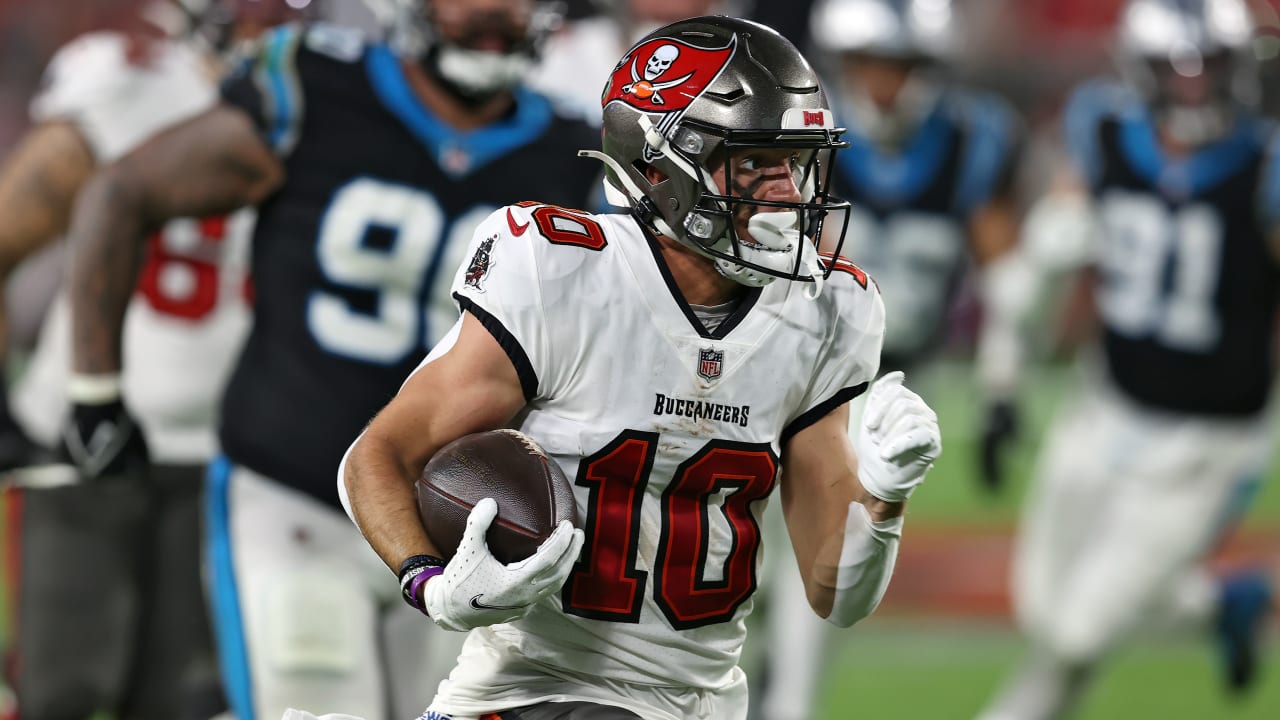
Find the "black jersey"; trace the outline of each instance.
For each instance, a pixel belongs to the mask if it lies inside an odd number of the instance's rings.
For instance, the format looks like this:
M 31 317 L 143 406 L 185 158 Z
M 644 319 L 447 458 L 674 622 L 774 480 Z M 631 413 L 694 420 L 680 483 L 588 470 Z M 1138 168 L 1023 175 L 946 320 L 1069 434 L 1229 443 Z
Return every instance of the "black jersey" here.
M 514 111 L 502 120 L 472 131 L 457 131 L 429 113 L 410 88 L 399 60 L 385 44 L 366 45 L 357 34 L 327 26 L 284 26 L 265 37 L 260 53 L 224 84 L 223 100 L 246 111 L 283 160 L 287 174 L 284 185 L 260 206 L 253 242 L 254 325 L 226 393 L 219 432 L 224 452 L 233 462 L 336 504 L 335 473 L 344 450 L 458 317 L 448 289 L 476 225 L 499 206 L 532 199 L 579 208 L 591 197 L 600 173 L 593 163 L 576 157 L 577 149 L 598 146 L 598 134 L 586 124 L 559 116 L 544 97 L 520 89 Z
M 844 253 L 875 278 L 883 294 L 889 321 L 885 340 L 883 369 L 895 369 L 917 361 L 932 348 L 944 327 L 948 307 L 968 259 L 968 221 L 974 211 L 1008 189 L 1017 155 L 1018 125 L 1010 108 L 997 97 L 955 89 L 943 94 L 900 149 L 883 149 L 853 129 L 847 136 L 851 146 L 837 154 L 836 193 L 854 204 Z
M 1109 82 L 1095 81 L 1078 89 L 1066 111 L 1066 127 L 1071 153 L 1089 183 L 1100 221 L 1098 260 L 1101 277 L 1095 297 L 1103 329 L 1102 345 L 1108 373 L 1122 392 L 1150 407 L 1213 416 L 1244 416 L 1259 412 L 1265 406 L 1271 383 L 1276 304 L 1280 278 L 1266 239 L 1280 218 L 1280 167 L 1267 144 L 1276 144 L 1273 126 L 1246 115 L 1239 118 L 1230 134 L 1182 158 L 1167 157 L 1161 149 L 1148 111 L 1131 91 Z

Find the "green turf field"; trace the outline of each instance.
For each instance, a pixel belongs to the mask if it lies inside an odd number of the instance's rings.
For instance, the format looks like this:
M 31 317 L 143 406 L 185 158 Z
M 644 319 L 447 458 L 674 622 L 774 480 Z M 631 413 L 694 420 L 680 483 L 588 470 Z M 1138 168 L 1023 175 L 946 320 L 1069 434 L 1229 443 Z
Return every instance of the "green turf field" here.
M 945 362 L 908 379 L 908 384 L 918 389 L 938 412 L 943 436 L 944 451 L 922 490 L 913 496 L 909 512 L 911 523 L 938 522 L 950 525 L 963 524 L 1006 526 L 1016 522 L 1021 496 L 1034 467 L 1035 451 L 1059 401 L 1071 388 L 1075 377 L 1071 371 L 1060 367 L 1036 370 L 1028 376 L 1024 393 L 1019 402 L 1025 431 L 1012 459 L 1009 492 L 997 497 L 988 496 L 976 485 L 972 472 L 976 465 L 977 440 L 981 433 L 982 403 L 967 363 Z M 1265 483 L 1246 519 L 1246 527 L 1280 529 L 1280 473 L 1273 464 L 1270 479 Z
M 1021 645 L 1008 625 L 966 624 L 948 618 L 904 618 L 889 611 L 833 637 L 819 720 L 873 719 L 878 720 L 944 720 L 973 718 L 1019 660 Z M 912 497 L 909 526 L 915 528 L 926 524 L 1008 526 L 1016 521 L 1021 496 L 1031 470 L 1041 434 L 1060 398 L 1071 389 L 1071 376 L 1062 369 L 1043 370 L 1032 376 L 1022 404 L 1028 432 L 1015 457 L 1012 492 L 993 499 L 978 488 L 971 475 L 981 405 L 966 364 L 943 364 L 919 377 L 908 378 L 939 412 L 945 450 L 922 490 Z M 1273 666 L 1280 665 L 1280 643 L 1270 642 L 1270 665 L 1257 692 L 1241 703 L 1228 700 L 1220 689 L 1212 647 L 1205 637 L 1150 638 L 1123 649 L 1103 670 L 1087 698 L 1077 720 L 1275 720 L 1280 717 L 1280 677 Z M 1245 524 L 1254 529 L 1280 529 L 1280 481 L 1274 467 Z
M 830 649 L 830 673 L 823 690 L 821 712 L 814 720 L 847 720 L 858 717 L 879 720 L 959 720 L 973 718 L 1017 662 L 1021 648 L 1008 628 L 994 626 L 965 627 L 945 620 L 894 618 L 872 618 L 852 630 Z M 1104 668 L 1076 720 L 1274 720 L 1280 716 L 1280 677 L 1276 677 L 1275 663 L 1280 663 L 1280 649 L 1271 644 L 1271 664 L 1256 692 L 1236 702 L 1224 695 L 1218 683 L 1217 669 L 1208 644 L 1193 638 L 1168 639 L 1147 638 L 1122 651 Z

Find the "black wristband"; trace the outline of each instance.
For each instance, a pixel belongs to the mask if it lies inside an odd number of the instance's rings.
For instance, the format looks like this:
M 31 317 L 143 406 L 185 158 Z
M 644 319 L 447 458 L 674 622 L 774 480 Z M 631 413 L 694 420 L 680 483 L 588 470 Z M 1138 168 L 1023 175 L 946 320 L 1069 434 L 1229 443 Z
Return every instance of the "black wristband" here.
M 443 567 L 447 565 L 447 561 L 441 558 L 435 556 L 423 554 L 410 556 L 402 562 L 397 575 L 402 582 L 407 572 L 416 568 L 437 567 Z
M 441 558 L 429 555 L 414 555 L 402 562 L 398 574 L 400 587 L 404 600 L 412 607 L 426 613 L 425 608 L 417 596 L 417 588 L 430 577 L 425 577 L 416 586 L 413 581 L 420 576 L 432 570 L 431 575 L 441 574 L 447 563 Z

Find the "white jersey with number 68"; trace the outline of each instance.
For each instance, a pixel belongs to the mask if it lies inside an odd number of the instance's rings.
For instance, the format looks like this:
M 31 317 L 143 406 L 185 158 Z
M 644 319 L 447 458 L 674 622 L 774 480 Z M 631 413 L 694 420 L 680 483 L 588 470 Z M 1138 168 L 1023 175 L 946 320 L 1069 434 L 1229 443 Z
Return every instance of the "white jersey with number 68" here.
M 199 464 L 211 458 L 215 449 L 215 413 L 221 391 L 248 326 L 247 246 L 253 220 L 249 210 L 224 218 L 174 220 L 147 240 L 138 288 L 127 312 L 123 344 L 125 402 L 143 425 L 153 460 L 164 463 Z M 170 41 L 156 41 L 137 59 L 132 58 L 127 37 L 112 33 L 88 34 L 59 50 L 46 72 L 45 87 L 31 106 L 35 122 L 65 121 L 74 124 L 101 166 L 125 154 L 152 135 L 211 107 L 217 98 L 217 87 L 203 56 L 190 46 Z M 36 441 L 54 446 L 67 409 L 65 386 L 70 364 L 70 312 L 65 292 L 58 296 L 44 325 L 35 355 L 13 396 L 14 412 Z

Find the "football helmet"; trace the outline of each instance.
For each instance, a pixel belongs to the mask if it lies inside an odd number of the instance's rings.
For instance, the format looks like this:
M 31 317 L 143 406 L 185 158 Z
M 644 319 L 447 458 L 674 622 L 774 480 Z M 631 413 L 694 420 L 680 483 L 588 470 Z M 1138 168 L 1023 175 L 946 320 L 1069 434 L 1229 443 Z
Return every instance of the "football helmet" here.
M 399 55 L 421 62 L 463 99 L 484 99 L 498 92 L 513 88 L 521 82 L 536 63 L 547 36 L 561 25 L 564 11 L 562 3 L 543 0 L 525 0 L 530 9 L 527 21 L 519 31 L 523 34 L 502 51 L 474 49 L 443 36 L 437 29 L 435 15 L 437 11 L 432 0 L 365 0 L 385 30 L 389 41 Z M 491 25 L 489 18 L 482 14 L 477 16 L 468 31 Z
M 615 66 L 603 94 L 602 152 L 585 150 L 579 153 L 606 163 L 606 190 L 613 203 L 626 206 L 648 227 L 712 259 L 720 274 L 748 286 L 762 286 L 778 278 L 815 283 L 816 293 L 835 262 L 819 256 L 813 240 L 824 236 L 838 256 L 848 222 L 848 203 L 829 195 L 834 152 L 847 146 L 834 122 L 816 73 L 791 43 L 768 27 L 745 20 L 719 16 L 685 19 L 652 32 L 629 50 Z M 797 202 L 753 198 L 753 187 L 738 187 L 730 174 L 768 153 L 785 160 L 800 196 Z M 823 231 L 832 212 L 842 213 L 838 234 Z M 713 177 L 722 167 L 726 172 L 726 190 L 719 187 Z M 650 180 L 651 167 L 661 179 Z
M 1252 52 L 1254 24 L 1245 0 L 1129 0 L 1118 25 L 1118 59 L 1123 74 L 1148 104 L 1157 123 L 1176 141 L 1193 146 L 1212 141 L 1229 131 L 1239 107 L 1256 105 L 1260 92 L 1256 60 Z
M 815 46 L 827 56 L 846 65 L 876 61 L 904 75 L 890 101 L 877 100 L 854 74 L 848 75 L 844 90 L 850 114 L 859 133 L 882 145 L 895 145 L 902 141 L 934 107 L 943 87 L 941 71 L 957 48 L 956 20 L 950 0 L 819 0 L 811 15 L 811 32 Z
M 312 16 L 317 12 L 323 0 L 156 0 L 143 7 L 143 19 L 173 38 L 189 38 L 201 44 L 211 51 L 220 53 L 235 50 L 232 46 L 236 39 L 238 23 L 252 21 L 257 30 Z
M 827 52 L 854 53 L 905 60 L 944 60 L 954 51 L 956 40 L 951 0 L 819 0 L 811 16 L 811 32 L 816 45 Z

